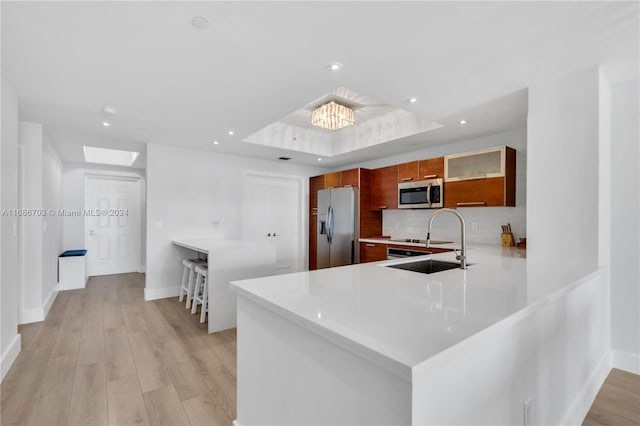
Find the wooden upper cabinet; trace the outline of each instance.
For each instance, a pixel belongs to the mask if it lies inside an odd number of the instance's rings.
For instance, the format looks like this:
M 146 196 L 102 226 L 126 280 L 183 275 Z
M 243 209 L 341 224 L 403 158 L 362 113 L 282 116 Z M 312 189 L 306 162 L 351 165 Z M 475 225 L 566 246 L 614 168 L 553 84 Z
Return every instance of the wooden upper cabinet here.
M 398 180 L 398 166 L 396 165 L 375 169 L 371 171 L 371 186 L 370 207 L 372 210 L 391 209 L 396 209 L 398 206 L 398 192 L 397 188 Z
M 515 206 L 516 151 L 509 147 L 504 146 L 473 152 L 453 155 L 445 157 L 446 165 L 446 173 L 444 187 L 444 207 Z
M 439 158 L 428 159 L 419 161 L 419 180 L 431 179 L 436 178 L 444 178 L 444 157 L 437 157 Z
M 341 186 L 341 182 L 340 181 L 341 177 L 341 173 L 339 172 L 332 172 L 334 173 L 329 173 L 324 175 L 325 180 L 325 184 L 324 189 L 326 189 L 337 188 Z
M 417 181 L 420 180 L 419 173 L 419 164 L 418 160 L 413 162 L 405 163 L 398 165 L 398 178 L 397 183 Z
M 358 188 L 360 183 L 359 182 L 359 168 L 347 170 L 340 172 L 340 186 L 345 187 L 351 187 Z

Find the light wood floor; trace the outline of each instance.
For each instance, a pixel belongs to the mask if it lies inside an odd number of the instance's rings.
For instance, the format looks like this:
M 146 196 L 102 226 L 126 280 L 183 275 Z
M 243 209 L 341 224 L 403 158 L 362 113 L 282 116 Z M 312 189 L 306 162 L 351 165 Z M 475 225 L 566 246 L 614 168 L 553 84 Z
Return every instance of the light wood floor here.
M 124 274 L 91 278 L 86 289 L 60 292 L 44 322 L 21 326 L 22 351 L 1 385 L 1 425 L 130 425 L 134 424 L 193 425 L 229 425 L 236 416 L 236 339 L 235 330 L 209 335 L 204 325 L 199 324 L 199 315 L 190 315 L 176 298 L 147 302 L 143 300 L 144 274 Z
M 236 416 L 236 330 L 210 335 L 198 321 L 199 315 L 191 315 L 176 298 L 145 302 L 143 298 L 144 274 L 123 274 L 91 278 L 86 289 L 60 292 L 45 321 L 19 327 L 22 338 L 22 351 L 1 385 L 1 425 L 123 425 L 142 424 L 183 425 L 229 425 Z M 585 426 L 640 425 L 640 376 L 613 369 L 584 421 Z
M 613 369 L 609 374 L 605 382 L 601 388 L 583 423 L 583 426 L 625 426 L 640 425 L 640 376 L 636 375 L 617 369 Z

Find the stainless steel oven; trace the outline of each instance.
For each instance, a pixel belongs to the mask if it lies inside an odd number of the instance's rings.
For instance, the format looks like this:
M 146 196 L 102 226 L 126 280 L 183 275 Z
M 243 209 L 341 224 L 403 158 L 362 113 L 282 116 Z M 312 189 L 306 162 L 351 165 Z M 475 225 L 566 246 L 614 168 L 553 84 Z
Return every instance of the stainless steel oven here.
M 398 206 L 400 209 L 417 208 L 439 208 L 443 207 L 444 194 L 443 193 L 443 179 L 439 178 L 412 182 L 398 183 Z

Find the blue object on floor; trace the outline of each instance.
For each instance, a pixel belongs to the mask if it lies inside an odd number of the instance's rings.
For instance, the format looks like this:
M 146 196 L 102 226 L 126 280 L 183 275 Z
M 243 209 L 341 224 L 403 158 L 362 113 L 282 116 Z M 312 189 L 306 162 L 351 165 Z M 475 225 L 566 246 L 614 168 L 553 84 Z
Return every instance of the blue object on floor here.
M 59 257 L 82 256 L 86 255 L 87 251 L 88 250 L 82 249 L 78 250 L 68 250 L 63 252 Z

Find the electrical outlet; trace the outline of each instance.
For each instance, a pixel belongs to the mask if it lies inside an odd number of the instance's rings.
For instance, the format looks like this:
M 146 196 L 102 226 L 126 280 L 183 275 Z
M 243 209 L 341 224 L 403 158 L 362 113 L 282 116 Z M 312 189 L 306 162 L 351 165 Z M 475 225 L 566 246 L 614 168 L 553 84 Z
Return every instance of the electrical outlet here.
M 472 224 L 472 231 L 478 231 L 478 221 L 473 221 Z
M 523 402 L 523 426 L 529 426 L 531 423 L 531 403 L 532 405 L 531 397 Z

